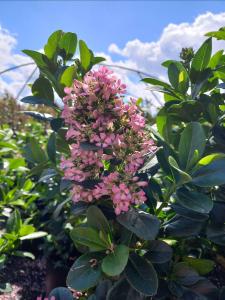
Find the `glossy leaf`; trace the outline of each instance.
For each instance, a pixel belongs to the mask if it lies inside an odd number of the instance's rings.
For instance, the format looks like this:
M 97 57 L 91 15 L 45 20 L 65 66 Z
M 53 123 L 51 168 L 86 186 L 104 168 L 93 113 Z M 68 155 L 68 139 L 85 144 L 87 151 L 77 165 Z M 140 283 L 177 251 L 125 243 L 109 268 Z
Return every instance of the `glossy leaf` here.
M 42 231 L 38 231 L 33 233 L 20 237 L 20 240 L 23 240 L 34 239 L 43 237 L 47 235 L 47 232 Z
M 133 209 L 130 209 L 129 211 L 125 213 L 121 213 L 117 218 L 118 222 L 129 230 L 134 233 L 140 238 L 146 240 L 154 240 L 158 233 L 160 224 L 158 218 L 142 211 L 138 211 Z
M 54 163 L 56 162 L 56 136 L 55 132 L 52 132 L 48 140 L 47 147 L 47 153 L 50 160 Z
M 200 280 L 200 277 L 198 273 L 193 269 L 186 264 L 187 263 L 179 262 L 181 263 L 177 263 L 174 267 L 173 274 L 176 278 L 177 282 L 181 284 L 186 286 L 190 286 L 194 284 Z
M 106 218 L 100 209 L 96 206 L 90 206 L 87 211 L 87 221 L 90 227 L 94 228 L 107 234 L 111 234 L 111 232 L 109 224 Z
M 76 76 L 76 69 L 75 65 L 74 65 L 67 67 L 63 73 L 62 74 L 60 78 L 60 83 L 67 87 L 70 87 L 72 84 Z
M 154 78 L 146 78 L 142 79 L 143 82 L 148 83 L 152 85 L 161 86 L 167 89 L 170 89 L 171 88 L 169 84 L 158 79 Z
M 125 278 L 121 278 L 120 280 L 116 282 L 110 290 L 107 296 L 106 300 L 144 300 L 145 298 L 145 296 L 134 289 L 131 286 Z
M 172 257 L 173 252 L 171 247 L 166 243 L 164 241 L 158 240 L 154 240 L 156 241 L 151 241 L 148 247 L 148 251 L 146 252 L 145 257 L 153 263 L 157 263 L 159 264 L 164 263 L 170 260 Z
M 55 300 L 73 300 L 74 298 L 71 292 L 68 288 L 62 287 L 59 287 L 55 288 L 51 291 L 49 295 L 49 299 L 51 299 L 51 297 L 55 297 Z
M 74 33 L 70 32 L 66 32 L 61 38 L 59 42 L 59 47 L 62 51 L 63 49 L 63 57 L 65 60 L 69 60 L 73 57 L 76 50 L 77 44 L 77 35 Z
M 208 239 L 217 244 L 223 246 L 225 245 L 225 226 L 222 224 L 219 225 L 215 224 L 209 224 L 206 230 L 206 234 Z
M 178 176 L 176 176 L 177 178 L 176 177 L 177 184 L 182 184 L 190 182 L 192 180 L 191 176 L 187 173 L 181 170 L 178 165 L 175 159 L 171 156 L 169 156 L 168 159 L 168 161 L 170 165 L 175 172 L 175 176 L 177 173 Z
M 29 96 L 22 98 L 20 101 L 24 103 L 35 105 L 45 105 L 51 107 L 55 107 L 54 103 L 53 103 L 49 100 L 48 99 L 40 98 L 36 96 Z
M 46 101 L 49 100 L 48 103 L 52 103 L 53 106 L 54 102 L 54 95 L 53 91 L 52 86 L 49 80 L 43 77 L 40 77 L 33 83 L 32 88 L 32 92 L 33 96 L 35 96 L 39 98 L 46 99 Z
M 109 244 L 105 240 L 100 237 L 99 231 L 90 227 L 80 227 L 82 226 L 74 228 L 71 232 L 70 235 L 74 243 L 76 243 L 89 247 L 90 251 L 101 251 L 106 250 L 109 246 Z
M 79 257 L 72 266 L 68 274 L 66 281 L 68 287 L 79 291 L 83 291 L 87 290 L 92 287 L 96 286 L 98 282 L 99 282 L 102 276 L 101 269 L 99 262 L 100 258 L 101 260 L 101 255 L 94 253 L 90 254 L 85 254 Z
M 53 32 L 48 39 L 47 43 L 44 47 L 44 50 L 46 55 L 49 59 L 53 59 L 57 51 L 59 41 L 63 33 L 62 30 L 58 30 L 54 32 Z
M 183 169 L 185 170 L 189 170 L 202 156 L 204 152 L 206 141 L 206 137 L 203 129 L 200 123 L 196 122 L 192 122 L 187 125 L 183 131 L 181 135 L 179 146 L 179 155 L 180 163 Z
M 24 150 L 25 154 L 25 158 L 30 162 L 35 163 L 42 163 L 46 161 L 47 159 L 46 154 L 42 148 L 41 148 L 39 144 L 35 138 L 31 138 L 29 142 L 25 147 Z
M 109 276 L 115 276 L 119 275 L 123 271 L 127 264 L 129 253 L 129 249 L 127 246 L 123 245 L 117 245 L 114 250 L 103 259 L 102 264 L 102 271 L 108 275 Z
M 185 207 L 194 211 L 197 212 L 205 214 L 209 213 L 212 210 L 213 206 L 213 202 L 210 196 L 205 195 L 205 194 L 193 191 L 189 191 L 183 188 L 178 190 L 177 189 L 177 193 L 178 199 L 177 197 L 177 202 L 184 207 Z
M 45 55 L 39 52 L 31 50 L 23 50 L 24 53 L 32 58 L 35 62 L 39 68 L 48 68 L 48 66 L 45 61 Z
M 203 259 L 191 257 L 185 257 L 184 260 L 185 263 L 189 266 L 195 270 L 201 275 L 205 275 L 212 271 L 215 265 L 214 261 L 207 259 Z
M 39 121 L 42 121 L 47 122 L 52 120 L 53 118 L 53 116 L 47 113 L 41 113 L 34 111 L 23 111 L 23 113 L 34 118 L 35 119 Z
M 89 67 L 91 62 L 91 54 L 85 42 L 81 40 L 80 39 L 79 44 L 80 56 L 81 64 L 84 69 L 84 70 L 88 70 Z
M 171 219 L 165 226 L 165 231 L 167 235 L 174 238 L 175 237 L 182 237 L 182 238 L 190 236 L 195 236 L 199 234 L 202 228 L 203 224 L 204 224 L 202 220 L 194 220 L 190 218 L 187 218 L 183 216 L 176 215 L 176 216 Z
M 210 60 L 212 49 L 212 39 L 210 38 L 204 42 L 195 54 L 191 64 L 191 76 L 192 82 L 196 82 L 198 78 L 200 72 L 201 72 L 206 69 Z
M 219 40 L 225 40 L 225 27 L 220 28 L 218 31 L 216 31 L 209 32 L 205 35 L 208 36 L 213 37 Z
M 95 292 L 95 294 L 96 300 L 106 300 L 106 295 L 107 297 L 108 292 L 112 286 L 112 282 L 108 279 L 101 281 L 97 286 Z
M 168 75 L 170 82 L 175 89 L 176 90 L 183 94 L 184 94 L 187 92 L 189 85 L 189 77 L 187 72 L 183 65 L 179 62 L 175 62 L 175 61 L 168 65 Z
M 199 167 L 192 175 L 192 182 L 196 185 L 202 187 L 210 187 L 212 186 L 225 184 L 225 158 L 221 158 L 213 161 L 206 165 Z
M 7 233 L 8 232 L 13 232 L 18 233 L 22 225 L 22 221 L 20 212 L 16 209 L 10 214 L 10 216 L 7 221 L 6 226 Z
M 158 280 L 156 272 L 154 268 L 150 262 L 142 257 L 134 253 L 130 255 L 128 263 L 125 272 L 126 277 L 131 286 L 139 292 L 145 295 L 152 296 L 156 294 L 158 287 Z

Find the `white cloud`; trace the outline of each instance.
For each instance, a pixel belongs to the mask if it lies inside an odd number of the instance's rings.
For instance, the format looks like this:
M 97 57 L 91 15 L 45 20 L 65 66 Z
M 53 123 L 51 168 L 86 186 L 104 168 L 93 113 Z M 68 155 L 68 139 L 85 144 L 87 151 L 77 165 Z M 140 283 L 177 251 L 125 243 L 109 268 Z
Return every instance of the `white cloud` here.
M 160 64 L 167 59 L 178 59 L 182 47 L 192 47 L 196 50 L 205 39 L 204 34 L 209 31 L 216 30 L 225 25 L 225 12 L 215 14 L 207 12 L 196 17 L 192 23 L 169 24 L 164 29 L 159 39 L 155 41 L 143 42 L 137 38 L 128 42 L 121 48 L 115 44 L 109 45 L 107 53 L 97 53 L 106 57 L 108 64 L 114 64 L 143 71 L 152 75 L 166 79 L 165 70 Z M 16 54 L 14 50 L 16 43 L 16 37 L 0 27 L 0 53 L 1 69 L 16 65 L 30 61 L 28 58 L 20 54 Z M 137 97 L 151 98 L 153 103 L 158 106 L 152 94 L 147 90 L 145 85 L 139 82 L 139 76 L 126 70 L 114 69 L 123 81 L 127 84 L 129 93 Z M 9 73 L 0 80 L 0 90 L 7 89 L 15 95 L 20 87 L 32 71 L 33 67 L 29 66 Z M 213 50 L 215 51 L 221 48 L 225 48 L 225 42 L 213 40 L 214 47 Z M 119 59 L 112 59 L 113 54 L 120 55 Z
M 225 25 L 224 21 L 225 19 L 225 12 L 219 14 L 215 14 L 208 12 L 201 15 L 196 18 L 193 23 L 170 24 L 165 27 L 160 37 L 157 41 L 143 42 L 138 39 L 127 42 L 125 46 L 121 49 L 115 44 L 111 44 L 108 49 L 109 53 L 113 53 L 121 55 L 125 60 L 134 61 L 140 70 L 159 76 L 164 74 L 161 65 L 162 62 L 167 59 L 177 59 L 182 48 L 183 47 L 192 47 L 196 50 L 205 39 L 204 34 L 210 31 L 216 30 Z M 221 47 L 224 48 L 225 44 L 223 41 L 214 41 L 214 51 Z
M 29 58 L 24 55 L 15 53 L 14 49 L 17 43 L 16 37 L 6 30 L 0 27 L 0 72 L 12 67 L 22 64 L 32 62 Z M 15 96 L 16 96 L 36 66 L 32 65 L 18 69 L 7 72 L 0 75 L 0 94 L 2 94 L 6 91 Z M 28 93 L 29 89 L 27 88 L 23 93 Z

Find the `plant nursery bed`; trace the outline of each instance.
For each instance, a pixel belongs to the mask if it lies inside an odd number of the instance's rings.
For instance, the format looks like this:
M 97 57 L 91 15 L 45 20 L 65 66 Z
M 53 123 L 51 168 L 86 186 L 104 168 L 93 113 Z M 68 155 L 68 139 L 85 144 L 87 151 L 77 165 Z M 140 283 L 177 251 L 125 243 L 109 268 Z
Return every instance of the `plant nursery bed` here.
M 61 268 L 59 267 L 55 269 L 53 267 L 54 263 L 52 260 L 48 260 L 41 258 L 34 260 L 35 261 L 26 258 L 11 257 L 6 266 L 0 274 L 0 283 L 9 283 L 12 290 L 8 293 L 0 294 L 0 300 L 35 300 L 39 297 L 44 297 L 49 294 L 51 290 L 57 287 L 63 286 L 67 285 L 65 281 L 68 270 L 65 268 Z
M 5 268 L 1 271 L 0 276 L 0 282 L 4 284 L 6 282 L 11 284 L 12 291 L 3 295 L 0 295 L 0 300 L 36 300 L 37 296 L 43 295 L 46 289 L 46 264 L 45 260 L 41 259 L 37 259 L 33 261 L 26 258 L 12 257 L 8 262 Z

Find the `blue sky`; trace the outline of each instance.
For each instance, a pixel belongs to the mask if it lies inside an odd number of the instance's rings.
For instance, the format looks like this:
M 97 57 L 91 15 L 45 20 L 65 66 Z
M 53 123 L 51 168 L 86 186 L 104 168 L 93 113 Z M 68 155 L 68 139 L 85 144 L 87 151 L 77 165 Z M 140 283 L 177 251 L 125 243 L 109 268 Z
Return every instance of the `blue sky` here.
M 46 42 L 49 35 L 54 31 L 60 29 L 77 33 L 78 37 L 86 41 L 89 47 L 96 53 L 106 57 L 108 63 L 132 68 L 146 72 L 167 81 L 165 70 L 160 64 L 167 59 L 179 59 L 179 54 L 182 48 L 192 46 L 196 51 L 205 38 L 204 34 L 209 31 L 216 30 L 225 25 L 225 10 L 224 1 L 144 1 L 10 1 L 0 1 L 0 71 L 15 65 L 26 63 L 30 60 L 21 53 L 22 49 L 40 50 Z M 33 65 L 6 73 L 0 79 L 0 93 L 6 90 L 16 96 L 33 70 Z M 154 96 L 140 82 L 140 78 L 134 73 L 115 69 L 118 76 L 127 84 L 128 91 L 132 96 L 148 98 Z M 214 51 L 225 47 L 224 42 L 214 42 Z M 25 89 L 24 93 L 29 93 L 29 89 Z M 34 76 L 38 76 L 37 72 Z
M 18 41 L 17 46 L 17 50 L 28 48 L 38 49 L 42 47 L 50 33 L 57 29 L 76 32 L 83 39 L 87 41 L 91 48 L 97 51 L 106 51 L 110 43 L 116 43 L 119 47 L 123 47 L 126 42 L 137 38 L 144 42 L 158 39 L 164 27 L 170 23 L 192 22 L 198 15 L 208 11 L 215 13 L 221 12 L 225 10 L 224 1 L 121 1 L 20 1 L 0 1 L 0 23 L 3 28 L 7 28 L 11 33 L 16 35 Z

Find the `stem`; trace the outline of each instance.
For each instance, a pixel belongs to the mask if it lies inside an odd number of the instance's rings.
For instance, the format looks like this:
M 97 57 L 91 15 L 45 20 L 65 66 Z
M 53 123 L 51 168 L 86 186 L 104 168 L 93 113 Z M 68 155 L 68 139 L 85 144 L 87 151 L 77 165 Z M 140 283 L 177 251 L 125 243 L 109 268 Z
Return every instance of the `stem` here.
M 169 189 L 166 195 L 164 200 L 156 211 L 156 215 L 160 215 L 159 214 L 162 210 L 163 208 L 167 206 L 170 198 L 172 194 L 173 194 L 177 187 L 176 184 L 172 184 L 172 185 Z

